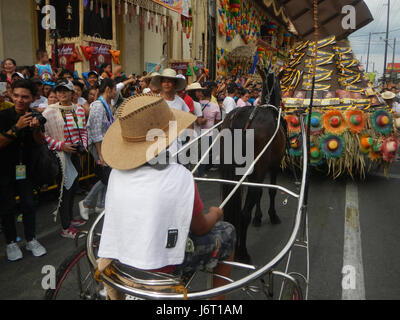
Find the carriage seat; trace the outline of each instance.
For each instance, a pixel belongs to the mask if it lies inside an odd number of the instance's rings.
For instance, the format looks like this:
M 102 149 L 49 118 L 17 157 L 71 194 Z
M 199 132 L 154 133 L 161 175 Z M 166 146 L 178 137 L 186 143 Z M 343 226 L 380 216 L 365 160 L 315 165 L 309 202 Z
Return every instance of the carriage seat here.
M 140 289 L 148 291 L 153 291 L 159 293 L 183 293 L 186 298 L 187 292 L 182 279 L 173 276 L 169 274 L 160 273 L 141 270 L 122 264 L 118 261 L 109 259 L 100 258 L 97 262 L 98 266 L 96 270 L 95 277 L 97 281 L 102 282 L 101 278 L 101 274 L 103 274 L 110 278 L 117 283 L 126 287 Z M 107 290 L 107 300 L 126 300 L 126 294 L 117 290 L 105 283 L 105 286 Z

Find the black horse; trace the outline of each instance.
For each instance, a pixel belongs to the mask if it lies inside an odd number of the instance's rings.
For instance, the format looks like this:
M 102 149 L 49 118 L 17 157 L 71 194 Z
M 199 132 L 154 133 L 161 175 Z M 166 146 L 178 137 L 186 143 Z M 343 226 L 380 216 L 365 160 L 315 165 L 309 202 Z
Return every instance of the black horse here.
M 276 130 L 278 122 L 279 110 L 281 106 L 281 90 L 280 83 L 275 74 L 268 71 L 259 70 L 263 80 L 263 89 L 261 101 L 261 105 L 271 104 L 276 107 L 248 107 L 238 108 L 229 113 L 223 123 L 222 129 L 228 129 L 232 131 L 236 129 L 247 130 L 254 129 L 254 148 L 255 158 L 259 155 L 266 145 L 272 138 Z M 261 226 L 262 211 L 260 205 L 263 189 L 249 186 L 244 206 L 242 209 L 242 198 L 243 188 L 240 187 L 224 209 L 225 221 L 232 223 L 235 227 L 237 232 L 236 260 L 242 262 L 250 263 L 251 259 L 247 251 L 246 242 L 248 227 L 251 221 L 253 207 L 256 206 L 256 214 L 253 222 L 255 226 Z M 249 182 L 261 183 L 265 180 L 267 173 L 270 173 L 270 183 L 275 185 L 277 181 L 277 175 L 280 170 L 281 163 L 285 153 L 286 145 L 287 141 L 284 124 L 284 120 L 281 120 L 282 126 L 268 149 L 260 159 L 256 165 L 253 172 L 248 178 Z M 224 152 L 221 152 L 221 174 L 223 179 L 239 181 L 242 176 L 238 177 L 235 170 L 240 166 L 233 161 L 233 164 L 224 164 Z M 269 193 L 270 197 L 270 207 L 268 213 L 272 224 L 278 224 L 281 222 L 275 210 L 275 198 L 277 193 L 277 189 L 270 189 Z M 242 150 L 246 150 L 246 139 L 244 133 L 241 141 L 234 141 L 231 146 L 233 154 L 235 154 L 235 148 L 241 143 Z M 227 185 L 222 185 L 222 192 L 224 200 L 230 194 L 234 187 Z M 229 142 L 222 139 L 222 150 L 225 150 L 224 144 Z

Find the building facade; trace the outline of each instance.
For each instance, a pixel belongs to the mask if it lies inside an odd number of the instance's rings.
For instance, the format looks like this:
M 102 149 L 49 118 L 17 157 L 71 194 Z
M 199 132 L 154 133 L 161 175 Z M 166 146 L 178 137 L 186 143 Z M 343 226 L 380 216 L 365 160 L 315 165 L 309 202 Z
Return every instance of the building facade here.
M 172 1 L 158 0 L 72 0 L 63 1 L 47 0 L 20 0 L 12 2 L 4 0 L 0 0 L 0 60 L 10 57 L 15 59 L 18 65 L 33 65 L 36 61 L 35 51 L 40 48 L 47 50 L 55 64 L 57 59 L 59 66 L 81 73 L 97 67 L 103 62 L 111 62 L 115 68 L 119 63 L 127 74 L 139 74 L 145 71 L 154 71 L 155 66 L 162 62 L 163 67 L 174 66 L 184 63 L 187 68 L 179 72 L 192 75 L 195 66 L 206 66 L 207 54 L 207 1 L 195 0 L 176 0 Z M 54 45 L 58 46 L 58 60 L 54 51 Z

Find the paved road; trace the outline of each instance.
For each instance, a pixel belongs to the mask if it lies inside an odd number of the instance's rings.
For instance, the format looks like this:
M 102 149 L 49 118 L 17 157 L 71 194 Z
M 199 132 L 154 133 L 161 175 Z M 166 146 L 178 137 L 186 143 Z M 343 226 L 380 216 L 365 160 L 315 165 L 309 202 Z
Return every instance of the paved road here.
M 345 258 L 345 245 L 359 248 L 361 260 L 360 271 L 363 275 L 363 281 L 356 284 L 356 290 L 365 290 L 365 299 L 400 299 L 400 274 L 398 270 L 400 255 L 398 251 L 400 218 L 399 214 L 400 200 L 398 193 L 400 181 L 400 163 L 396 162 L 392 170 L 390 179 L 383 178 L 380 173 L 374 176 L 370 175 L 366 181 L 353 183 L 357 196 L 352 201 L 358 205 L 354 221 L 349 218 L 349 211 L 345 211 L 349 204 L 348 188 L 351 182 L 345 179 L 333 181 L 320 174 L 314 174 L 311 183 L 309 212 L 310 274 L 309 299 L 318 300 L 339 300 L 343 298 L 342 275 Z M 54 207 L 54 195 L 47 195 L 41 202 L 38 215 L 38 231 L 40 240 L 48 250 L 48 254 L 41 258 L 33 258 L 29 252 L 24 251 L 25 258 L 21 261 L 14 263 L 7 262 L 4 253 L 4 241 L 0 239 L 0 280 L 1 286 L 0 299 L 42 299 L 44 292 L 41 286 L 43 266 L 48 265 L 58 266 L 75 248 L 72 240 L 62 239 L 59 235 L 59 226 L 53 222 L 50 213 Z M 281 250 L 283 245 L 290 235 L 297 202 L 292 198 L 288 198 L 288 203 L 284 206 L 285 195 L 278 192 L 277 210 L 283 224 L 273 227 L 267 219 L 265 209 L 262 226 L 258 228 L 250 227 L 248 247 L 255 265 L 262 266 Z M 199 188 L 206 207 L 220 204 L 220 195 L 218 186 L 200 183 Z M 292 271 L 305 272 L 305 253 L 299 249 L 293 259 Z M 350 241 L 351 237 L 345 231 L 345 223 L 350 223 L 350 230 L 357 232 L 361 240 L 358 244 Z M 281 176 L 278 183 L 295 191 L 296 187 L 289 176 Z M 231 300 L 245 298 L 241 293 L 235 293 L 230 296 Z M 235 272 L 234 277 L 240 277 L 243 273 Z M 264 196 L 263 201 L 267 207 L 267 197 Z M 359 230 L 354 226 L 359 221 Z M 22 224 L 18 226 L 22 235 Z M 71 299 L 77 298 L 71 295 Z

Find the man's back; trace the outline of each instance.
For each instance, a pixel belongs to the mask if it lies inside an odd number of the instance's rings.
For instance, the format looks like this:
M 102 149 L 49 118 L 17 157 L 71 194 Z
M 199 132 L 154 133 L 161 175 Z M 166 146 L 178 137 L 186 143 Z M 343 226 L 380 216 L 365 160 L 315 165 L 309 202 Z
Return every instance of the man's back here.
M 148 270 L 158 269 L 171 265 L 178 265 L 182 263 L 185 255 L 186 242 L 192 218 L 195 193 L 193 175 L 180 164 L 170 164 L 162 171 L 146 165 L 130 171 L 122 171 L 114 170 L 111 174 L 108 187 L 105 212 L 106 214 L 100 247 L 99 256 L 105 258 L 115 259 L 125 264 L 139 269 Z

